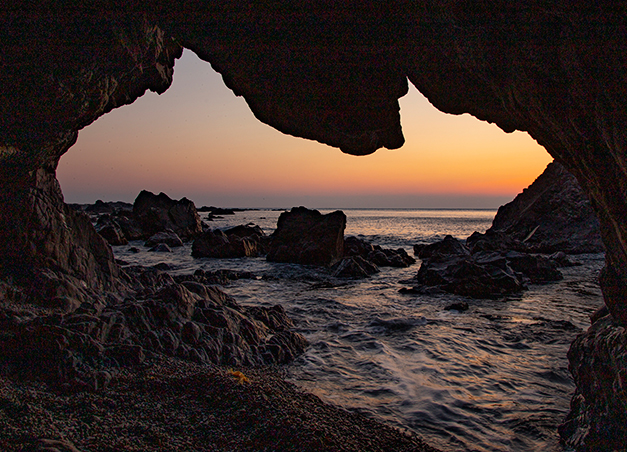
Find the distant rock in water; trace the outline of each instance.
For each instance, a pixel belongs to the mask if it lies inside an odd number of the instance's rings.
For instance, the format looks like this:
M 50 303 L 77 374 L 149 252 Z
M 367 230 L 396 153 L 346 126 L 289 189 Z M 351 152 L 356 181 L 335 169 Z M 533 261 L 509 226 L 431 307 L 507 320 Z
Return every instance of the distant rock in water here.
M 307 265 L 330 266 L 343 259 L 344 239 L 344 232 L 346 224 L 346 216 L 342 211 L 337 211 L 324 215 L 316 210 L 311 210 L 304 207 L 296 207 L 287 212 L 283 212 L 279 217 L 277 228 L 272 237 L 272 242 L 267 257 L 267 261 L 296 263 Z
M 562 279 L 562 275 L 558 268 L 558 262 L 543 256 L 529 254 L 500 247 L 501 241 L 496 241 L 493 247 L 464 245 L 461 241 L 449 235 L 444 240 L 432 244 L 415 246 L 415 252 L 423 261 L 415 279 L 415 286 L 411 289 L 404 289 L 402 293 L 424 293 L 434 289 L 474 298 L 496 298 L 523 291 L 527 283 L 545 283 Z M 474 239 L 470 243 L 484 243 L 477 239 L 483 234 L 475 233 L 467 240 Z M 489 237 L 494 234 L 485 234 Z
M 500 207 L 491 227 L 487 232 L 501 232 L 522 243 L 528 252 L 549 253 L 560 251 L 573 254 L 581 253 L 600 252 L 604 250 L 600 234 L 600 225 L 588 199 L 574 176 L 567 172 L 561 164 L 552 161 L 540 176 L 511 202 Z
M 260 227 L 253 225 L 241 225 L 225 230 L 210 230 L 206 231 L 195 240 L 192 245 L 192 256 L 198 258 L 204 257 L 219 258 L 255 257 L 266 253 L 266 248 L 264 244 L 265 234 Z
M 136 198 L 133 207 L 134 219 L 141 228 L 147 238 L 157 233 L 170 229 L 184 240 L 189 239 L 202 233 L 203 231 L 202 224 L 194 203 L 186 198 L 179 200 L 173 200 L 163 193 L 156 195 L 143 189 Z
M 405 250 L 401 248 L 395 250 L 383 248 L 378 245 L 373 245 L 365 241 L 353 236 L 347 236 L 344 241 L 344 256 L 349 257 L 358 256 L 371 263 L 376 267 L 397 267 L 402 268 L 407 267 L 417 262 L 413 257 L 409 256 Z

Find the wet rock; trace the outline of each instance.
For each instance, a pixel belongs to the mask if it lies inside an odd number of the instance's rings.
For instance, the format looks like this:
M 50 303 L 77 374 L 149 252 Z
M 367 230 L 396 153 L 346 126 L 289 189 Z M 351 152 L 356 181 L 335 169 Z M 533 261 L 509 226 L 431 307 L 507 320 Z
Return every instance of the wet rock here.
M 627 373 L 627 334 L 624 327 L 618 325 L 610 315 L 598 319 L 585 333 L 578 336 L 568 351 L 569 367 L 575 381 L 577 389 L 571 401 L 570 411 L 562 425 L 558 429 L 563 441 L 569 446 L 581 451 L 604 451 L 623 450 L 627 440 Z
M 149 237 L 159 232 L 170 230 L 183 239 L 189 239 L 203 232 L 201 221 L 193 202 L 185 198 L 178 200 L 173 200 L 163 193 L 156 195 L 143 189 L 136 198 L 133 207 L 133 213 L 135 220 L 140 226 L 144 234 Z
M 261 243 L 261 237 L 253 227 L 249 229 L 236 229 L 234 233 L 228 235 L 225 231 L 216 230 L 212 231 L 210 230 L 206 231 L 193 242 L 192 247 L 192 257 L 230 258 L 251 257 L 258 256 L 263 253 L 263 247 Z M 242 235 L 247 233 L 251 235 Z
M 158 243 L 158 244 L 154 246 L 147 251 L 151 252 L 168 253 L 172 252 L 171 248 L 166 244 L 164 243 Z
M 277 228 L 272 237 L 272 241 L 266 260 L 274 262 L 287 262 L 307 265 L 330 266 L 343 258 L 344 232 L 347 218 L 343 212 L 337 211 L 324 215 L 316 210 L 310 210 L 303 207 L 296 207 L 287 212 L 283 212 L 279 217 Z
M 129 243 L 125 236 L 123 231 L 119 224 L 109 215 L 100 215 L 96 224 L 96 230 L 110 245 L 114 246 L 125 245 Z
M 599 221 L 587 197 L 583 192 L 577 180 L 559 163 L 553 161 L 537 179 L 511 202 L 500 207 L 489 231 L 502 232 L 523 243 L 528 252 L 549 253 L 560 251 L 573 254 L 602 252 L 604 248 L 601 239 Z
M 520 292 L 525 289 L 527 282 L 541 284 L 559 280 L 563 278 L 556 262 L 543 256 L 508 250 L 508 246 L 514 242 L 501 234 L 496 233 L 484 234 L 475 233 L 467 240 L 468 246 L 449 235 L 439 242 L 426 245 L 417 245 L 414 250 L 423 261 L 416 278 L 415 293 L 424 293 L 427 287 L 434 287 L 447 292 L 477 298 L 495 298 Z
M 256 306 L 247 308 L 247 313 L 253 318 L 265 324 L 270 329 L 276 331 L 283 331 L 293 327 L 293 321 L 288 317 L 284 308 L 280 305 L 275 305 L 271 307 L 266 307 Z
M 444 308 L 446 310 L 455 310 L 461 312 L 466 311 L 470 308 L 469 307 L 468 303 L 464 301 L 458 301 L 447 304 Z
M 344 278 L 356 278 L 354 279 L 364 278 L 376 273 L 379 271 L 378 267 L 374 264 L 357 255 L 357 256 L 346 257 L 332 267 L 332 276 Z
M 386 266 L 404 268 L 413 264 L 417 261 L 407 254 L 406 250 L 400 248 L 395 250 L 383 248 L 378 245 L 373 245 L 365 241 L 352 236 L 344 238 L 344 257 L 358 256 L 379 267 L 384 267 Z
M 170 247 L 179 247 L 184 245 L 181 239 L 177 234 L 170 230 L 159 232 L 151 236 L 144 244 L 144 246 L 149 247 L 153 247 L 159 244 L 165 244 Z
M 563 280 L 563 276 L 559 270 L 556 262 L 543 256 L 520 253 L 515 251 L 511 251 L 505 255 L 508 263 L 514 271 L 522 273 L 529 278 L 532 283 L 537 284 L 541 284 L 553 281 Z

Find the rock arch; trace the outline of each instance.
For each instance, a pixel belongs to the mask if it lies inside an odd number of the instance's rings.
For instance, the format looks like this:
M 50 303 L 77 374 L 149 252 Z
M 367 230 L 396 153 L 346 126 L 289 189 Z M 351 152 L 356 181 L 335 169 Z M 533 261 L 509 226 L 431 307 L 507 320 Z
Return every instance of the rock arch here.
M 627 95 L 627 6 L 624 2 L 490 1 L 433 0 L 361 1 L 196 1 L 156 0 L 141 2 L 104 1 L 96 3 L 73 0 L 52 3 L 41 0 L 28 9 L 3 9 L 0 25 L 1 66 L 0 71 L 0 272 L 4 281 L 28 281 L 34 268 L 52 268 L 93 290 L 116 286 L 117 270 L 109 250 L 64 203 L 54 172 L 60 156 L 75 142 L 78 131 L 111 109 L 132 102 L 148 89 L 162 93 L 171 83 L 173 64 L 184 47 L 192 50 L 221 73 L 227 86 L 244 97 L 257 118 L 286 133 L 320 141 L 354 154 L 368 154 L 381 147 L 394 148 L 403 145 L 398 103 L 410 80 L 440 110 L 454 114 L 467 113 L 496 124 L 506 131 L 525 130 L 578 178 L 598 214 L 607 251 L 601 286 L 610 315 L 571 350 L 574 376 L 579 387 L 565 435 L 582 447 L 594 447 L 602 429 L 624 424 L 626 359 L 624 327 L 627 323 Z M 617 428 L 613 440 L 623 445 L 626 433 Z M 582 371 L 592 378 L 578 378 Z

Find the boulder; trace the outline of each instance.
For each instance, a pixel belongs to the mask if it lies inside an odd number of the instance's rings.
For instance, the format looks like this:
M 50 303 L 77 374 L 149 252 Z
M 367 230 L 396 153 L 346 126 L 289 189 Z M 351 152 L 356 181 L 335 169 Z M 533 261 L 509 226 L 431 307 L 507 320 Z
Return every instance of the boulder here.
M 625 328 L 618 324 L 605 310 L 606 315 L 598 318 L 588 330 L 577 337 L 568 351 L 569 367 L 577 388 L 571 402 L 570 411 L 558 431 L 565 443 L 576 450 L 587 451 L 613 451 L 624 450 L 627 439 L 627 352 L 627 334 Z
M 99 216 L 95 226 L 97 231 L 110 245 L 114 246 L 125 245 L 129 243 L 125 236 L 123 231 L 117 221 L 108 214 L 104 214 Z
M 504 245 L 509 242 L 494 234 L 486 234 L 487 238 L 483 240 L 483 235 L 475 233 L 467 241 L 473 246 L 472 250 L 460 241 L 451 236 L 447 236 L 440 242 L 415 246 L 415 250 L 423 261 L 416 277 L 417 287 L 410 291 L 405 289 L 403 293 L 424 293 L 429 288 L 476 298 L 495 298 L 520 292 L 525 288 L 527 283 L 545 283 L 562 279 L 557 262 L 546 257 L 510 250 Z
M 193 202 L 185 198 L 178 200 L 173 200 L 163 193 L 156 195 L 150 192 L 143 190 L 137 197 L 133 205 L 133 214 L 137 222 L 140 226 L 145 236 L 149 237 L 159 232 L 170 230 L 177 234 L 183 239 L 189 239 L 195 237 L 203 232 L 202 224 Z
M 357 255 L 355 256 L 346 257 L 332 267 L 332 275 L 336 277 L 349 278 L 363 278 L 379 272 L 379 270 L 376 265 Z
M 280 215 L 276 230 L 272 236 L 272 241 L 266 260 L 274 262 L 288 262 L 307 265 L 330 266 L 343 258 L 344 232 L 347 218 L 343 212 L 337 211 L 324 215 L 316 210 L 311 210 L 304 207 L 295 207 L 288 212 L 284 212 Z
M 252 228 L 248 229 L 236 230 L 236 233 L 227 235 L 225 231 L 217 230 L 208 230 L 194 240 L 192 247 L 192 257 L 198 257 L 225 258 L 254 257 L 263 253 L 264 247 L 261 242 L 261 236 L 257 234 L 256 229 Z M 251 235 L 239 235 L 245 232 L 250 232 Z
M 547 254 L 559 251 L 573 254 L 602 252 L 604 248 L 601 239 L 599 221 L 587 197 L 582 190 L 576 178 L 557 162 L 552 162 L 537 179 L 511 202 L 500 207 L 488 232 L 501 232 L 522 243 L 527 251 Z
M 407 254 L 405 250 L 400 248 L 395 250 L 383 248 L 378 245 L 373 245 L 365 241 L 353 236 L 345 237 L 344 244 L 344 257 L 358 256 L 379 267 L 383 267 L 387 266 L 394 267 L 408 267 L 417 261 Z
M 152 247 L 158 244 L 162 243 L 167 245 L 170 247 L 176 247 L 183 246 L 183 243 L 181 239 L 177 234 L 170 230 L 159 232 L 151 236 L 143 245 L 147 247 Z

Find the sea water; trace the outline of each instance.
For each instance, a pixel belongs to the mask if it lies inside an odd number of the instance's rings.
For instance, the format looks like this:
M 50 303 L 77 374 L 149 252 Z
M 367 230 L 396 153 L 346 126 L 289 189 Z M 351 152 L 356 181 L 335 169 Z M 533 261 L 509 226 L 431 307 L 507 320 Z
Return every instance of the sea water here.
M 264 258 L 221 259 L 192 259 L 189 244 L 170 253 L 150 253 L 138 243 L 141 253 L 129 253 L 129 246 L 113 247 L 117 258 L 144 265 L 168 262 L 172 273 L 189 273 L 199 268 L 206 270 L 228 269 L 252 271 L 258 278 L 234 281 L 224 289 L 243 305 L 283 305 L 295 323 L 295 330 L 303 334 L 311 344 L 303 355 L 285 369 L 289 380 L 326 401 L 348 409 L 360 411 L 383 422 L 420 434 L 429 444 L 447 451 L 562 451 L 556 429 L 567 413 L 574 386 L 565 356 L 572 340 L 589 325 L 589 315 L 603 304 L 597 278 L 603 263 L 603 254 L 571 256 L 578 266 L 563 268 L 564 280 L 544 285 L 531 285 L 525 293 L 497 300 L 475 300 L 453 295 L 408 295 L 399 293 L 404 281 L 416 275 L 421 262 L 404 269 L 386 268 L 369 278 L 358 280 L 335 279 L 324 269 L 297 265 L 266 262 Z M 448 234 L 463 240 L 474 231 L 486 232 L 496 212 L 492 210 L 347 210 L 347 233 L 387 248 L 402 248 L 412 255 L 415 243 L 433 243 Z M 248 210 L 210 221 L 211 228 L 222 228 L 249 223 L 258 224 L 268 235 L 275 229 L 281 210 Z M 444 309 L 450 302 L 463 299 L 471 306 L 465 313 Z

